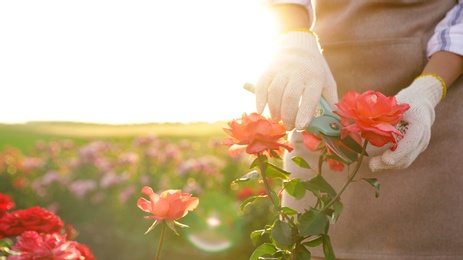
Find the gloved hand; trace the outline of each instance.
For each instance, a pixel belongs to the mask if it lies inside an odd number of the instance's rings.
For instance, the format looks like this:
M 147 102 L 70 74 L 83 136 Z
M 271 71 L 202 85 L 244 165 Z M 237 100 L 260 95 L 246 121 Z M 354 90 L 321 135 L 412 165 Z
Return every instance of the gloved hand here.
M 443 80 L 435 74 L 426 74 L 416 78 L 414 82 L 408 87 L 399 92 L 396 97 L 398 103 L 406 103 L 410 105 L 410 109 L 404 113 L 403 118 L 404 124 L 399 124 L 398 129 L 406 135 L 398 142 L 398 146 L 395 151 L 387 150 L 381 155 L 373 157 L 369 160 L 369 165 L 372 171 L 377 171 L 387 169 L 400 169 L 408 167 L 417 158 L 419 154 L 425 150 L 429 143 L 431 136 L 431 127 L 435 118 L 435 113 L 434 108 L 445 95 L 446 86 Z
M 308 31 L 292 31 L 282 35 L 279 43 L 279 47 L 270 65 L 260 78 L 257 83 L 255 92 L 256 96 L 256 104 L 258 113 L 263 113 L 267 102 L 272 119 L 277 121 L 282 120 L 286 128 L 290 130 L 295 127 L 299 130 L 303 129 L 309 125 L 321 96 L 323 95 L 332 108 L 338 100 L 336 85 L 335 81 L 327 64 L 321 53 L 317 38 L 315 34 L 307 30 Z

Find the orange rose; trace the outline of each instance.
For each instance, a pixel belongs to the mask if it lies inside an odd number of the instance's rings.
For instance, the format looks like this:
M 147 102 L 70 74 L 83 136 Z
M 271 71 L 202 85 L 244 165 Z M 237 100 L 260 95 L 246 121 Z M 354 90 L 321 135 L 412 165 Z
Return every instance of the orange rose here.
M 342 129 L 342 139 L 350 132 L 355 133 L 360 133 L 362 137 L 366 139 L 373 145 L 379 147 L 383 146 L 388 143 L 392 143 L 390 149 L 395 150 L 397 146 L 396 136 L 404 136 L 394 127 L 403 119 L 403 113 L 409 109 L 409 104 L 397 104 L 395 97 L 387 97 L 381 93 L 369 90 L 361 94 L 351 91 L 344 95 L 343 100 L 336 104 L 340 111 L 333 111 L 341 117 L 341 123 L 344 127 Z
M 152 188 L 146 186 L 142 188 L 141 192 L 149 197 L 149 201 L 143 198 L 139 198 L 137 202 L 138 207 L 145 212 L 152 213 L 154 216 L 146 216 L 145 219 L 154 219 L 158 221 L 164 220 L 173 221 L 177 220 L 185 216 L 188 212 L 193 210 L 197 207 L 199 203 L 199 199 L 191 196 L 191 194 L 182 193 L 182 190 L 167 190 L 163 192 L 159 195 L 153 192 Z
M 223 144 L 231 147 L 228 152 L 229 156 L 236 156 L 246 150 L 246 153 L 255 155 L 262 154 L 267 154 L 272 158 L 274 154 L 279 155 L 283 154 L 279 147 L 282 147 L 291 152 L 293 148 L 292 144 L 283 138 L 286 134 L 286 130 L 282 123 L 268 119 L 257 113 L 252 113 L 248 116 L 245 112 L 241 118 L 228 123 L 229 128 L 224 128 L 224 131 L 230 135 L 231 137 L 224 139 Z

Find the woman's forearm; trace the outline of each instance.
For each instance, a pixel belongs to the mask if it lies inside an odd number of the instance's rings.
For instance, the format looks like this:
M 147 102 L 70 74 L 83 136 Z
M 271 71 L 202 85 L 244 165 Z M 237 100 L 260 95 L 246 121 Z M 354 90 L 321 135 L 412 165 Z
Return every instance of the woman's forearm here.
M 443 51 L 439 51 L 432 55 L 424 69 L 423 74 L 431 73 L 439 75 L 444 81 L 449 88 L 452 84 L 459 76 L 463 74 L 463 56 L 451 52 Z
M 278 30 L 281 32 L 286 32 L 292 29 L 298 28 L 311 29 L 311 19 L 308 13 L 306 8 L 300 5 L 292 4 L 280 4 L 272 7 L 272 12 L 277 21 L 278 26 L 279 26 Z

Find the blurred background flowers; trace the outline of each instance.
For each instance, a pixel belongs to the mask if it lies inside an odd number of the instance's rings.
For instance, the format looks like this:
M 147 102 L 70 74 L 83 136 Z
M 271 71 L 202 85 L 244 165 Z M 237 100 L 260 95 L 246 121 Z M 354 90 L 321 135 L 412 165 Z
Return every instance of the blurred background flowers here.
M 238 207 L 245 198 L 266 192 L 256 183 L 232 183 L 248 171 L 247 167 L 251 159 L 244 155 L 231 158 L 227 154 L 227 148 L 220 144 L 225 134 L 219 124 L 209 124 L 215 133 L 196 131 L 194 127 L 189 130 L 195 133 L 193 137 L 178 133 L 175 129 L 192 127 L 187 124 L 171 124 L 170 135 L 157 134 L 155 129 L 150 133 L 115 137 L 111 135 L 95 137 L 69 136 L 35 136 L 30 133 L 22 133 L 19 138 L 11 138 L 3 143 L 0 152 L 0 191 L 13 198 L 17 208 L 42 207 L 59 215 L 64 222 L 72 224 L 78 232 L 78 241 L 87 245 L 98 259 L 144 259 L 153 258 L 159 235 L 154 232 L 143 235 L 152 223 L 143 220 L 144 213 L 137 208 L 136 203 L 142 187 L 148 185 L 156 192 L 171 189 L 180 189 L 199 198 L 201 202 L 197 209 L 186 216 L 181 222 L 191 228 L 179 229 L 180 237 L 168 232 L 163 252 L 170 259 L 182 259 L 187 256 L 192 259 L 247 259 L 254 249 L 248 235 L 269 218 L 270 203 L 263 202 L 251 205 L 241 212 Z M 4 125 L 0 130 L 3 136 L 13 135 L 13 126 Z

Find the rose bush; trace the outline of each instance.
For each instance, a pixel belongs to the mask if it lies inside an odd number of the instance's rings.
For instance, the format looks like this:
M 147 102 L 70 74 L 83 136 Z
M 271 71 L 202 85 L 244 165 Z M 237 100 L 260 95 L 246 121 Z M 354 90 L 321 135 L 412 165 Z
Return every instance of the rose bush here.
M 286 131 L 280 124 L 255 113 L 249 115 L 243 114 L 242 118 L 232 121 L 228 124 L 229 128 L 223 130 L 232 137 L 224 139 L 223 145 L 229 146 L 229 155 L 234 156 L 243 151 L 257 157 L 251 164 L 251 168 L 257 168 L 234 182 L 242 182 L 255 179 L 262 183 L 266 189 L 266 194 L 253 196 L 245 200 L 240 207 L 242 209 L 261 198 L 267 197 L 273 203 L 275 214 L 273 223 L 267 223 L 263 229 L 253 231 L 250 236 L 254 245 L 258 246 L 250 258 L 251 260 L 266 259 L 276 259 L 280 260 L 295 259 L 311 259 L 310 248 L 321 245 L 326 259 L 333 260 L 335 256 L 328 233 L 330 225 L 335 224 L 343 209 L 343 205 L 340 199 L 347 186 L 354 181 L 366 152 L 367 145 L 382 146 L 391 143 L 390 149 L 394 150 L 398 144 L 396 136 L 404 136 L 395 127 L 402 119 L 403 113 L 409 109 L 409 105 L 397 103 L 394 97 L 387 97 L 378 92 L 368 91 L 362 94 L 351 91 L 344 96 L 342 101 L 336 104 L 339 110 L 334 112 L 340 116 L 342 126 L 340 139 L 332 139 L 337 147 L 329 147 L 322 136 L 303 132 L 303 146 L 313 152 L 319 152 L 318 172 L 301 157 L 294 156 L 292 160 L 296 165 L 308 171 L 313 177 L 307 180 L 303 180 L 296 178 L 290 178 L 290 173 L 269 162 L 268 157 L 279 159 L 282 153 L 281 148 L 291 151 L 294 147 L 285 140 Z M 316 198 L 316 204 L 307 206 L 304 212 L 299 212 L 281 204 L 281 197 L 284 191 L 297 199 L 304 197 L 307 192 L 311 192 Z M 334 171 L 347 171 L 345 183 L 337 192 L 322 175 L 322 166 L 325 162 L 329 164 L 330 169 Z M 353 159 L 348 161 L 335 154 L 332 149 L 354 153 Z M 374 178 L 361 178 L 376 188 L 376 197 L 379 193 L 379 181 Z M 282 180 L 281 185 L 274 190 L 269 184 L 268 178 Z M 356 167 L 350 167 L 353 163 Z
M 49 259 L 58 260 L 96 260 L 89 248 L 85 245 L 72 240 L 77 235 L 77 231 L 69 224 L 65 225 L 60 217 L 49 211 L 39 207 L 33 207 L 28 209 L 21 209 L 11 212 L 6 212 L 0 219 L 0 239 L 5 238 L 9 238 L 5 241 L 0 240 L 0 257 L 7 255 L 9 260 L 36 260 L 41 259 L 45 260 Z M 8 195 L 0 193 L 0 197 L 7 197 L 11 199 Z M 15 202 L 11 200 L 10 204 Z

